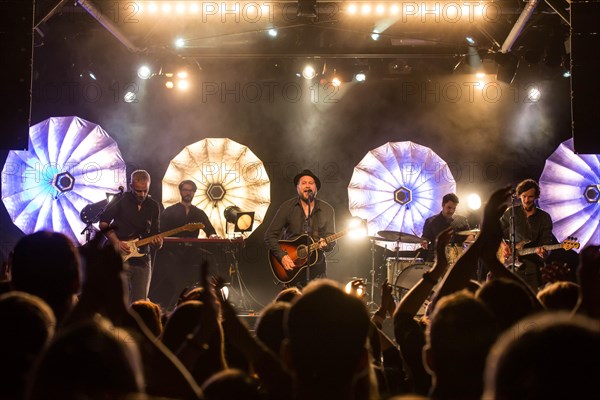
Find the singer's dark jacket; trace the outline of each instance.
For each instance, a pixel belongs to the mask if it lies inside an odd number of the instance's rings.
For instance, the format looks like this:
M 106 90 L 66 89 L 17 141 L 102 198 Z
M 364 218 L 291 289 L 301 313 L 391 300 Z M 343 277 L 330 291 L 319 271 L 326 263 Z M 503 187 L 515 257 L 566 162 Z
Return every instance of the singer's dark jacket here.
M 278 240 L 282 239 L 286 240 L 293 239 L 307 232 L 306 219 L 299 197 L 295 197 L 284 202 L 279 208 L 275 216 L 265 234 L 264 239 L 269 250 L 276 256 L 278 260 L 281 260 L 285 254 L 279 245 Z M 311 220 L 310 235 L 315 241 L 335 233 L 335 215 L 333 207 L 325 201 L 315 198 L 314 203 Z M 324 272 L 325 266 L 324 261 L 321 267 L 314 268 L 313 274 Z M 324 250 L 326 253 L 332 251 L 335 246 L 335 242 L 331 242 Z M 318 260 L 325 260 L 321 253 Z
M 100 222 L 108 223 L 115 228 L 115 233 L 119 240 L 128 240 L 147 237 L 159 233 L 160 227 L 160 207 L 158 203 L 149 196 L 143 201 L 138 211 L 137 201 L 132 192 L 125 192 L 124 194 L 114 199 L 101 216 Z

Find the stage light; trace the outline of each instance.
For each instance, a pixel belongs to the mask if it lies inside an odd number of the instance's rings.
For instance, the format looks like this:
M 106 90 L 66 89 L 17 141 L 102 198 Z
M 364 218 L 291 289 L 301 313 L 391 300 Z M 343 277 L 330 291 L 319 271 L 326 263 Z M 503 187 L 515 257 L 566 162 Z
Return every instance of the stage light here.
M 176 38 L 174 43 L 177 48 L 181 48 L 185 46 L 185 40 L 182 38 Z
M 183 14 L 185 10 L 185 5 L 181 3 L 180 3 L 176 5 L 176 12 L 180 14 Z
M 474 38 L 470 36 L 466 36 L 465 38 L 468 44 L 472 46 L 475 46 L 476 44 L 476 42 Z
M 171 81 L 169 80 L 165 82 L 165 87 L 168 89 L 173 89 L 174 85 L 175 84 Z
M 371 35 L 372 40 L 376 41 L 378 40 L 380 36 L 379 33 L 375 32 L 374 31 Z
M 135 93 L 130 91 L 127 91 L 124 95 L 124 97 L 123 98 L 125 103 L 132 103 L 136 101 L 137 97 Z
M 317 0 L 298 0 L 297 17 L 303 17 L 316 19 L 318 17 L 317 12 Z
M 167 14 L 171 12 L 171 5 L 167 3 L 166 3 L 162 5 L 162 9 L 163 13 Z
M 360 72 L 355 75 L 355 77 L 356 81 L 360 82 L 364 82 L 366 79 L 366 74 L 362 72 Z
M 349 238 L 354 239 L 358 239 L 363 238 L 367 236 L 367 224 L 365 220 L 355 217 L 348 220 L 348 232 L 347 234 Z
M 334 76 L 331 80 L 331 84 L 335 86 L 335 87 L 339 87 L 341 84 L 341 79 L 336 76 Z
M 357 11 L 357 6 L 354 4 L 350 4 L 347 9 L 347 12 L 351 15 L 355 15 Z
M 199 7 L 196 3 L 190 5 L 190 11 L 194 14 L 198 13 L 199 9 Z
M 187 79 L 188 75 L 188 72 L 184 70 L 182 70 L 177 72 L 177 77 L 180 79 Z
M 143 65 L 139 67 L 137 71 L 137 75 L 140 79 L 144 79 L 145 80 L 150 78 L 152 74 L 152 72 L 149 66 L 147 65 Z
M 370 14 L 371 10 L 371 6 L 368 4 L 363 4 L 361 8 L 361 11 L 363 15 L 366 15 Z
M 306 79 L 308 80 L 313 79 L 316 75 L 316 71 L 312 65 L 309 65 L 305 66 L 302 72 L 302 76 Z
M 276 29 L 272 28 L 268 30 L 268 35 L 271 37 L 275 38 L 277 36 L 278 32 Z
M 156 4 L 152 3 L 148 5 L 148 11 L 151 13 L 156 13 L 158 10 L 158 8 Z
M 252 230 L 254 219 L 255 212 L 242 212 L 239 207 L 235 206 L 229 206 L 225 209 L 223 214 L 227 223 L 234 225 L 234 232 L 248 232 Z
M 540 90 L 536 87 L 533 87 L 529 89 L 528 94 L 528 99 L 532 101 L 532 102 L 536 102 L 540 100 L 541 96 L 541 94 Z
M 385 12 L 385 8 L 384 5 L 380 4 L 378 4 L 375 10 L 377 15 L 381 15 Z
M 481 205 L 481 199 L 479 195 L 474 193 L 470 194 L 467 198 L 467 206 L 472 210 L 476 210 L 480 209 Z
M 571 73 L 568 69 L 567 71 L 563 72 L 562 76 L 565 78 L 569 78 L 571 77 Z
M 390 14 L 392 15 L 396 15 L 398 14 L 400 10 L 398 5 L 395 4 L 390 7 Z
M 188 81 L 186 80 L 181 80 L 177 82 L 177 88 L 181 90 L 187 90 L 189 87 L 190 86 Z

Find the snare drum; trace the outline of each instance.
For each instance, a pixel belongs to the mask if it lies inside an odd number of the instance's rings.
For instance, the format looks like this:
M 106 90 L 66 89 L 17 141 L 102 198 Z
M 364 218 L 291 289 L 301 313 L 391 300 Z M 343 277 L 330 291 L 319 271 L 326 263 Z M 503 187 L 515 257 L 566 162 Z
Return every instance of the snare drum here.
M 391 284 L 395 282 L 400 273 L 411 265 L 424 262 L 422 258 L 402 257 L 397 258 L 395 257 L 389 257 L 386 259 L 387 275 L 387 281 Z

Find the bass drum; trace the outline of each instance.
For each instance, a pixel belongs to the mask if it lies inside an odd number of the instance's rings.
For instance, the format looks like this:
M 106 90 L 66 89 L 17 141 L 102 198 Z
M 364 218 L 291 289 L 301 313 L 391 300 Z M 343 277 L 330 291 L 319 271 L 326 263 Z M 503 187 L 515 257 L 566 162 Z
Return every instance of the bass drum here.
M 415 264 L 408 267 L 401 272 L 396 279 L 394 286 L 397 300 L 401 300 L 404 295 L 422 278 L 423 274 L 431 269 L 432 263 L 423 263 L 421 264 Z M 425 314 L 429 302 L 428 298 L 424 303 L 420 310 L 418 311 L 417 316 L 421 316 Z

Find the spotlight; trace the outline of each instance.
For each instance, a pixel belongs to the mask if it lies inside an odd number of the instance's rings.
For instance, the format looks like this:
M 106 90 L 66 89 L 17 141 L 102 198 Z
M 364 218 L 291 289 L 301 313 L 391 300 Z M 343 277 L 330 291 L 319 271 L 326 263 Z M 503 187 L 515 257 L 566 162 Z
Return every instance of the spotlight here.
M 271 37 L 275 38 L 277 36 L 278 32 L 276 29 L 272 28 L 268 30 L 268 35 Z
M 588 185 L 585 189 L 583 195 L 585 199 L 588 203 L 600 203 L 600 184 L 596 184 L 598 185 Z
M 225 220 L 229 223 L 234 225 L 234 232 L 248 232 L 252 230 L 253 226 L 255 212 L 242 212 L 240 208 L 234 205 L 225 208 L 224 213 Z M 226 227 L 226 233 L 227 231 L 227 225 Z
M 366 220 L 361 219 L 356 217 L 349 219 L 348 226 L 348 236 L 353 239 L 363 238 L 367 236 L 367 225 Z
M 317 0 L 298 0 L 297 17 L 303 17 L 308 18 L 317 19 L 318 16 L 317 11 Z
M 565 78 L 570 78 L 571 76 L 571 71 L 567 70 L 568 71 L 564 71 L 562 75 Z
M 229 296 L 229 288 L 227 286 L 223 286 L 220 290 L 223 298 L 225 300 L 227 300 Z
M 176 38 L 174 43 L 177 48 L 181 48 L 185 46 L 185 40 L 182 38 Z
M 335 87 L 339 87 L 341 84 L 341 79 L 336 76 L 334 76 L 331 80 L 331 85 L 332 83 Z
M 130 91 L 129 91 L 125 93 L 123 98 L 125 103 L 131 103 L 135 102 L 137 98 L 135 93 Z
M 350 4 L 347 9 L 347 12 L 351 15 L 353 15 L 357 13 L 357 6 L 354 4 Z
M 177 82 L 177 88 L 181 90 L 187 90 L 189 87 L 189 82 L 186 80 L 181 80 Z
M 173 89 L 174 85 L 174 84 L 171 80 L 165 82 L 165 87 L 168 89 Z
M 360 72 L 355 75 L 355 77 L 356 81 L 360 82 L 364 82 L 366 79 L 366 74 L 364 72 Z
M 472 210 L 478 210 L 481 206 L 481 199 L 479 195 L 474 193 L 470 194 L 467 198 L 467 203 L 468 207 Z
M 529 89 L 528 94 L 528 99 L 532 101 L 532 102 L 536 102 L 540 100 L 541 96 L 541 94 L 540 90 L 536 87 L 533 87 Z
M 470 46 L 475 46 L 476 44 L 476 43 L 475 39 L 471 36 L 466 36 L 465 39 Z
M 152 74 L 152 72 L 149 66 L 147 65 L 143 65 L 138 68 L 137 73 L 138 77 L 145 80 L 150 78 Z
M 510 53 L 496 53 L 496 62 L 498 63 L 498 67 L 496 79 L 501 82 L 512 84 L 517 72 L 518 67 L 521 60 Z
M 305 79 L 309 80 L 313 79 L 316 75 L 316 71 L 313 66 L 309 65 L 306 65 L 308 66 L 305 66 L 302 72 L 302 75 Z
M 380 38 L 380 34 L 376 32 L 373 32 L 371 35 L 372 40 L 376 41 Z

